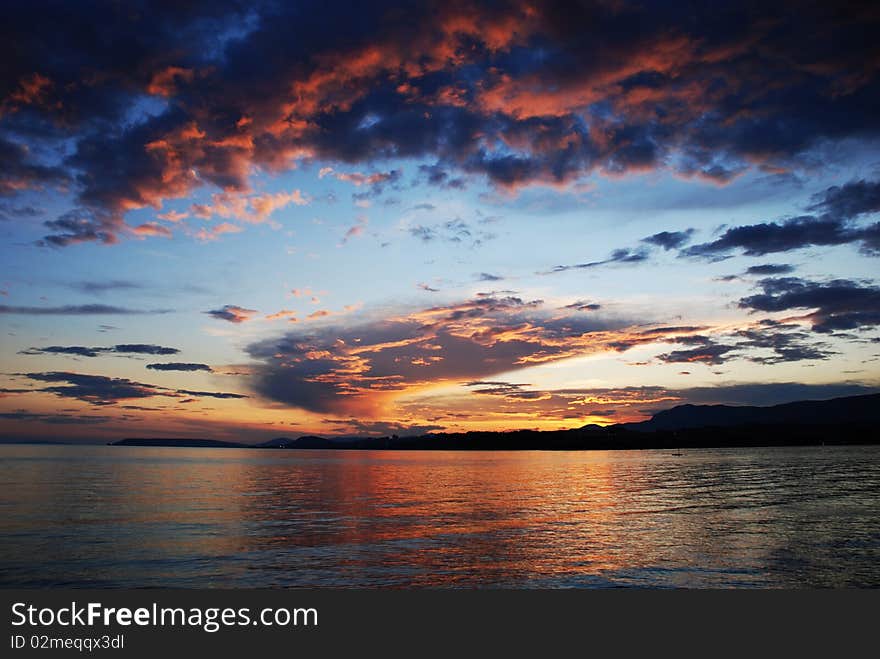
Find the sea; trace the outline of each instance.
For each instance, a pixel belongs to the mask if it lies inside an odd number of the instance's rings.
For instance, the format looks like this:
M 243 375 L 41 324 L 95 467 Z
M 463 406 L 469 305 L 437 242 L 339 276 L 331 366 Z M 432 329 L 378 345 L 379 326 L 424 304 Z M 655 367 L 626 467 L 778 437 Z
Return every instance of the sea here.
M 553 588 L 827 588 L 880 586 L 880 446 L 604 451 L 374 451 L 135 447 L 84 445 L 1 445 L 0 450 L 0 588 Z

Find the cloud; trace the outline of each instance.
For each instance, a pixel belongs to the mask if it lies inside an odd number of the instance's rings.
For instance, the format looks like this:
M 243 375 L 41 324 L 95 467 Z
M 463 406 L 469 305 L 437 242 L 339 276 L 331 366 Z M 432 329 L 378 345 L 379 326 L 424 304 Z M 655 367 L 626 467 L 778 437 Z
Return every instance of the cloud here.
M 86 305 L 70 305 L 50 307 L 14 306 L 0 305 L 0 314 L 39 315 L 65 315 L 69 316 L 90 315 L 129 315 L 152 314 L 164 314 L 173 312 L 165 309 L 149 310 L 142 310 L 99 304 L 88 304 Z
M 107 214 L 100 210 L 93 210 L 85 208 L 77 208 L 64 213 L 54 220 L 48 220 L 42 224 L 52 232 L 36 243 L 43 246 L 62 247 L 85 242 L 99 242 L 105 244 L 115 244 L 118 240 L 118 234 L 124 231 L 124 227 L 120 217 Z
M 695 245 L 681 252 L 684 256 L 722 258 L 737 250 L 748 256 L 763 256 L 767 254 L 783 252 L 814 246 L 831 246 L 857 243 L 865 254 L 874 255 L 880 253 L 880 223 L 864 226 L 855 225 L 855 220 L 865 214 L 880 211 L 880 182 L 860 180 L 837 187 L 833 187 L 814 197 L 810 209 L 824 211 L 818 215 L 803 215 L 782 220 L 729 228 L 718 238 L 712 242 Z
M 155 222 L 148 222 L 132 228 L 130 232 L 139 237 L 162 237 L 169 238 L 173 236 L 171 230 L 166 227 Z
M 216 392 L 198 391 L 179 389 L 175 390 L 175 393 L 187 396 L 208 397 L 222 399 L 241 399 L 248 398 L 248 396 L 242 394 L 223 392 Z
M 872 213 L 880 211 L 880 182 L 863 180 L 853 181 L 840 186 L 831 187 L 813 197 L 813 203 L 808 209 L 821 211 L 831 216 L 848 219 L 857 217 L 866 213 Z
M 794 277 L 764 279 L 758 282 L 761 293 L 742 298 L 739 302 L 739 308 L 757 311 L 774 312 L 801 310 L 806 311 L 805 318 L 811 322 L 813 331 L 822 333 L 876 327 L 880 322 L 880 287 L 845 279 L 836 279 L 825 282 L 816 282 Z
M 14 412 L 4 412 L 0 413 L 0 419 L 15 421 L 35 422 L 44 423 L 55 425 L 86 425 L 106 423 L 114 419 L 113 417 L 93 415 L 54 414 L 36 413 L 24 411 L 18 411 Z
M 286 319 L 290 322 L 297 322 L 296 312 L 292 310 L 283 309 L 283 310 L 266 316 L 266 320 L 271 320 Z
M 118 344 L 113 347 L 113 352 L 158 355 L 170 355 L 180 353 L 178 349 L 152 344 Z
M 485 282 L 489 282 L 502 281 L 505 277 L 485 272 L 481 272 L 477 277 L 479 281 Z
M 419 414 L 436 422 L 450 424 L 459 422 L 462 416 L 470 420 L 487 418 L 508 420 L 513 428 L 522 428 L 524 423 L 550 419 L 568 422 L 568 427 L 578 427 L 587 423 L 595 423 L 595 417 L 603 417 L 618 423 L 642 420 L 662 410 L 685 404 L 772 405 L 807 399 L 828 399 L 836 397 L 878 393 L 878 387 L 855 383 L 834 383 L 808 384 L 792 382 L 724 382 L 717 385 L 686 388 L 646 386 L 547 389 L 533 388 L 525 384 L 487 381 L 471 383 L 471 392 L 450 396 L 432 397 L 430 393 L 401 404 L 404 413 Z
M 245 222 L 255 224 L 266 222 L 275 211 L 286 207 L 291 204 L 302 206 L 310 203 L 310 198 L 297 189 L 289 192 L 284 192 L 247 195 L 243 192 L 227 191 L 212 194 L 210 203 L 204 204 L 199 203 L 191 205 L 189 213 L 201 219 L 210 219 L 215 216 L 227 219 L 235 219 Z M 225 233 L 232 232 L 227 229 Z
M 744 274 L 749 275 L 766 276 L 771 275 L 789 274 L 795 270 L 794 266 L 787 264 L 763 264 L 748 267 Z
M 659 247 L 666 251 L 680 248 L 690 241 L 695 229 L 690 228 L 683 231 L 663 231 L 644 238 L 640 241 L 643 245 L 633 248 L 621 248 L 613 250 L 609 257 L 602 260 L 570 265 L 557 265 L 549 271 L 537 274 L 552 274 L 579 269 L 589 269 L 605 265 L 618 263 L 629 264 L 636 264 L 649 261 L 653 248 Z
M 87 294 L 95 295 L 99 295 L 116 290 L 138 290 L 144 287 L 143 283 L 127 280 L 108 280 L 106 281 L 87 281 L 71 282 L 67 285 L 71 288 Z
M 700 340 L 696 347 L 678 350 L 659 355 L 658 359 L 664 362 L 671 363 L 682 362 L 689 363 L 698 362 L 706 364 L 721 364 L 725 362 L 731 352 L 737 350 L 736 346 L 716 343 L 711 340 L 704 337 L 698 337 Z
M 666 338 L 667 342 L 683 344 L 688 347 L 657 355 L 657 360 L 667 363 L 701 363 L 709 365 L 717 365 L 739 359 L 767 365 L 780 363 L 828 359 L 836 353 L 822 342 L 817 340 L 799 324 L 781 322 L 765 318 L 751 326 L 715 336 L 693 334 Z
M 784 252 L 811 246 L 829 246 L 846 244 L 860 240 L 859 235 L 846 227 L 844 223 L 837 219 L 802 216 L 779 222 L 772 222 L 741 226 L 728 229 L 715 241 L 692 246 L 682 252 L 687 256 L 710 257 L 724 256 L 738 249 L 748 256 L 762 256 L 773 253 Z
M 1 193 L 62 183 L 69 184 L 77 214 L 50 221 L 45 243 L 59 247 L 85 241 L 112 243 L 125 233 L 124 214 L 144 207 L 160 211 L 166 201 L 186 197 L 205 185 L 223 194 L 250 195 L 252 171 L 280 172 L 310 158 L 349 171 L 386 159 L 428 159 L 419 175 L 430 184 L 448 188 L 476 176 L 507 190 L 529 185 L 569 186 L 596 172 L 616 177 L 664 167 L 684 176 L 722 186 L 751 168 L 796 169 L 818 145 L 877 139 L 880 84 L 866 34 L 876 32 L 878 18 L 869 3 L 838 11 L 828 3 L 717 7 L 618 2 L 589 3 L 573 7 L 549 0 L 531 3 L 412 3 L 392 9 L 363 4 L 333 12 L 318 4 L 199 2 L 151 7 L 147 14 L 115 13 L 97 5 L 72 16 L 62 8 L 20 4 L 6 11 L 3 39 L 16 54 L 0 76 Z M 43 148 L 28 149 L 7 135 L 24 135 Z M 51 43 L 45 39 L 45 25 L 55 25 Z M 155 110 L 142 112 L 147 100 Z
M 85 357 L 96 357 L 100 353 L 108 350 L 104 348 L 92 348 L 81 346 L 48 346 L 41 348 L 31 348 L 19 352 L 19 354 L 33 355 L 46 354 L 54 354 L 71 355 Z
M 425 243 L 440 241 L 456 244 L 464 244 L 473 248 L 481 246 L 484 242 L 496 238 L 495 234 L 477 229 L 459 218 L 445 221 L 430 225 L 417 224 L 408 227 L 407 230 L 411 236 L 420 240 Z
M 529 389 L 530 384 L 520 383 L 513 383 L 502 381 L 473 381 L 465 383 L 463 386 L 473 388 L 474 394 L 479 394 L 503 397 L 508 400 L 539 400 L 549 397 L 546 392 Z
M 225 305 L 219 309 L 212 310 L 204 312 L 214 318 L 238 324 L 250 320 L 252 316 L 258 313 L 256 310 L 247 309 L 236 305 Z
M 146 366 L 147 369 L 163 371 L 185 371 L 189 372 L 196 371 L 203 371 L 212 372 L 212 368 L 206 364 L 194 363 L 171 362 L 169 363 L 153 363 Z
M 157 215 L 157 218 L 163 220 L 175 223 L 179 222 L 189 217 L 191 213 L 186 212 L 170 210 L 168 211 Z
M 3 202 L 0 205 L 0 221 L 13 221 L 19 219 L 33 218 L 42 215 L 43 211 L 33 206 L 26 205 L 24 206 L 18 206 Z
M 51 393 L 61 397 L 77 399 L 95 405 L 108 405 L 113 404 L 120 400 L 125 400 L 167 395 L 159 388 L 122 378 L 113 378 L 104 376 L 90 375 L 67 372 L 44 372 L 42 373 L 26 373 L 26 377 L 32 380 L 47 383 L 62 383 L 40 389 L 40 391 Z
M 341 241 L 341 244 L 346 244 L 350 239 L 361 236 L 365 230 L 368 224 L 368 218 L 362 215 L 357 217 L 355 224 L 348 228 Z
M 176 389 L 141 383 L 124 378 L 119 378 L 70 372 L 53 371 L 18 374 L 35 382 L 48 383 L 52 385 L 34 390 L 53 394 L 60 397 L 79 400 L 97 406 L 115 405 L 118 401 L 155 397 L 181 398 L 187 396 L 238 399 L 248 397 L 243 394 L 195 391 Z
M 96 357 L 102 354 L 114 353 L 119 354 L 171 355 L 179 353 L 179 349 L 152 344 L 116 344 L 118 345 L 107 347 L 63 346 L 32 347 L 19 353 L 29 355 L 52 354 L 71 355 L 83 357 Z
M 617 263 L 631 264 L 632 263 L 640 263 L 649 260 L 649 251 L 642 249 L 635 249 L 621 248 L 613 251 L 609 257 L 603 260 L 570 265 L 560 265 L 554 266 L 550 271 L 539 274 L 552 274 L 564 272 L 571 270 L 584 269 L 590 269 L 595 267 Z
M 432 165 L 419 165 L 419 171 L 424 177 L 428 184 L 437 187 L 447 189 L 464 189 L 466 186 L 465 178 L 458 176 L 453 176 L 449 170 L 438 164 Z M 424 207 L 424 210 L 433 210 L 434 206 L 430 204 L 419 204 L 416 208 Z
M 692 227 L 684 231 L 677 231 L 673 232 L 667 231 L 663 231 L 652 235 L 643 239 L 642 241 L 651 245 L 661 247 L 665 250 L 679 249 L 688 242 L 695 231 Z
M 580 311 L 597 311 L 601 309 L 601 305 L 600 304 L 582 300 L 580 300 L 564 306 L 563 309 L 568 309 Z
M 365 174 L 357 172 L 347 173 L 340 172 L 333 174 L 338 180 L 351 183 L 357 187 L 363 186 L 369 188 L 366 192 L 353 193 L 352 198 L 356 201 L 367 203 L 367 200 L 380 196 L 385 190 L 386 186 L 390 186 L 397 189 L 403 175 L 402 169 L 395 169 L 387 172 L 378 172 L 370 174 Z
M 203 242 L 207 242 L 215 240 L 221 235 L 239 233 L 243 231 L 242 227 L 227 222 L 223 222 L 214 225 L 209 228 L 202 228 L 194 235 L 197 239 Z
M 615 349 L 612 342 L 631 332 L 626 321 L 599 318 L 592 314 L 559 314 L 557 310 L 545 309 L 541 300 L 524 300 L 518 297 L 486 295 L 454 304 L 431 307 L 353 326 L 326 326 L 319 328 L 304 328 L 250 344 L 245 350 L 257 363 L 251 385 L 263 397 L 295 407 L 324 413 L 345 411 L 373 419 L 390 399 L 447 382 L 468 382 L 525 366 Z
M 58 185 L 68 182 L 69 174 L 62 168 L 56 166 L 41 164 L 35 161 L 31 152 L 27 145 L 8 139 L 0 132 L 0 190 L 0 196 L 13 195 L 23 190 L 34 189 L 40 189 L 47 185 Z M 0 107 L 0 121 L 3 117 L 3 111 Z

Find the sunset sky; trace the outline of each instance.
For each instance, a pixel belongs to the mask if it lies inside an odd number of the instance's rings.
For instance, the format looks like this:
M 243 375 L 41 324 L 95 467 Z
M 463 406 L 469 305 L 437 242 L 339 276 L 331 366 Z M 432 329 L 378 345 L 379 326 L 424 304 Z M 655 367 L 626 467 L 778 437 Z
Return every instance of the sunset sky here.
M 215 2 L 8 2 L 0 29 L 0 259 L 0 436 L 102 440 L 128 436 L 206 437 L 255 441 L 278 436 L 396 434 L 477 429 L 564 428 L 638 420 L 681 403 L 765 404 L 875 392 L 880 388 L 880 48 L 878 3 L 455 2 L 391 3 Z

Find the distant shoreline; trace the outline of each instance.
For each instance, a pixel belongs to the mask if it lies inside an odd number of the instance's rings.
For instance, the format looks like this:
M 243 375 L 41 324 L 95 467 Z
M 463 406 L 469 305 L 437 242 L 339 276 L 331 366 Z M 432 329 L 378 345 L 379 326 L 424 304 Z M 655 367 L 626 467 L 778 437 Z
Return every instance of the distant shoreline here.
M 114 446 L 299 450 L 475 450 L 492 451 L 515 450 L 667 450 L 698 448 L 753 448 L 758 447 L 872 445 L 880 445 L 880 393 L 818 401 L 802 401 L 772 406 L 682 405 L 657 413 L 648 421 L 601 426 L 592 424 L 573 429 L 549 431 L 528 430 L 437 433 L 403 436 L 326 438 L 312 435 L 295 438 L 281 437 L 257 444 L 224 441 L 207 438 L 136 437 L 107 442 Z M 63 442 L 27 440 L 21 444 L 51 445 Z
M 770 446 L 859 445 L 880 444 L 880 394 L 816 401 L 802 401 L 772 406 L 682 405 L 657 413 L 648 421 L 607 426 L 589 425 L 574 429 L 550 431 L 522 430 L 504 432 L 476 431 L 461 433 L 434 433 L 410 436 L 361 437 L 329 439 L 316 436 L 305 436 L 294 439 L 283 437 L 253 445 L 206 439 L 131 438 L 110 443 L 119 446 L 163 446 L 305 450 L 309 449 L 340 450 L 582 450 L 724 448 Z
M 505 433 L 466 433 L 462 436 L 430 435 L 407 437 L 360 438 L 341 440 L 302 441 L 292 438 L 286 445 L 247 444 L 216 441 L 195 441 L 184 439 L 129 438 L 109 443 L 113 446 L 169 448 L 208 448 L 276 450 L 411 451 L 533 451 L 648 450 L 670 450 L 710 448 L 752 448 L 880 445 L 875 429 L 848 425 L 837 427 L 815 427 L 785 428 L 781 437 L 770 437 L 763 431 L 767 428 L 741 427 L 734 433 L 719 433 L 717 428 L 707 428 L 684 433 L 661 432 L 637 438 L 628 435 L 614 434 L 605 438 L 593 436 L 570 436 L 574 431 L 557 431 L 569 436 L 563 437 L 543 437 L 554 432 L 526 431 L 514 431 Z M 773 427 L 774 435 L 783 429 Z

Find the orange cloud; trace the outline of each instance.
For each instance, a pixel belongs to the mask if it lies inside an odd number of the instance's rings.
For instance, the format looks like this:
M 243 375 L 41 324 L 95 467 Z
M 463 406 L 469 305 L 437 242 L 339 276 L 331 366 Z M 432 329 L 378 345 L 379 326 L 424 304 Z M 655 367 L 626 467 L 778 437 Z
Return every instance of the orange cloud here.
M 296 312 L 292 310 L 282 310 L 272 314 L 267 315 L 265 319 L 270 320 L 287 319 L 291 322 L 298 322 L 296 316 Z
M 241 227 L 227 222 L 223 222 L 206 229 L 205 227 L 201 229 L 194 235 L 197 239 L 204 242 L 216 240 L 220 235 L 238 233 L 244 230 Z
M 175 66 L 169 66 L 153 75 L 147 87 L 147 93 L 167 97 L 171 96 L 176 93 L 178 81 L 189 82 L 193 80 L 194 74 L 193 70 Z
M 172 236 L 172 232 L 166 227 L 154 222 L 151 222 L 142 224 L 131 229 L 132 233 L 139 237 L 155 236 L 169 238 Z
M 190 211 L 197 217 L 203 219 L 209 219 L 214 216 L 237 219 L 249 223 L 261 223 L 266 221 L 274 212 L 291 204 L 301 206 L 309 203 L 309 199 L 299 190 L 294 190 L 290 192 L 268 193 L 259 195 L 249 195 L 232 192 L 213 193 L 210 204 L 192 204 Z

